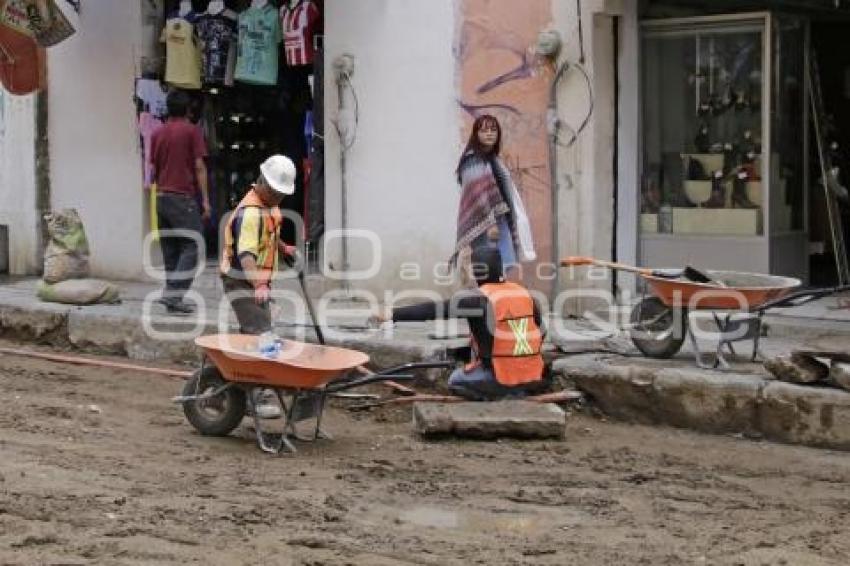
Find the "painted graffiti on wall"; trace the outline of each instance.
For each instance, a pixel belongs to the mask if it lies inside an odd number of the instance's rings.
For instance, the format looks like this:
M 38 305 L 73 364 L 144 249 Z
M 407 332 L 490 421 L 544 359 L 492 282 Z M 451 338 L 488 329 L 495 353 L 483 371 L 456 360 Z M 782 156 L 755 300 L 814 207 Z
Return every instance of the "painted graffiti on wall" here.
M 524 201 L 530 219 L 539 261 L 548 262 L 553 260 L 551 238 L 552 206 L 546 125 L 548 96 L 552 75 L 549 69 L 538 62 L 533 49 L 540 31 L 549 27 L 552 21 L 551 0 L 526 0 L 520 4 L 512 0 L 456 0 L 458 19 L 455 50 L 459 86 L 459 105 L 464 117 L 462 139 L 468 137 L 473 119 L 484 113 L 496 116 L 504 128 L 503 157 L 512 174 Z M 527 270 L 525 280 L 533 286 L 538 288 L 542 283 L 536 281 Z

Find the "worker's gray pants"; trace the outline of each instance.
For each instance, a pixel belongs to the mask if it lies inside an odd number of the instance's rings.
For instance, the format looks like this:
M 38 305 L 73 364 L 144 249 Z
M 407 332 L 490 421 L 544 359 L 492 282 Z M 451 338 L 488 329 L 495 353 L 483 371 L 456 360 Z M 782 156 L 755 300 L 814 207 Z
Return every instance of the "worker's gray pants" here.
M 272 329 L 269 303 L 261 305 L 254 300 L 254 287 L 246 280 L 223 275 L 221 278 L 226 295 L 240 326 L 240 334 L 259 335 Z

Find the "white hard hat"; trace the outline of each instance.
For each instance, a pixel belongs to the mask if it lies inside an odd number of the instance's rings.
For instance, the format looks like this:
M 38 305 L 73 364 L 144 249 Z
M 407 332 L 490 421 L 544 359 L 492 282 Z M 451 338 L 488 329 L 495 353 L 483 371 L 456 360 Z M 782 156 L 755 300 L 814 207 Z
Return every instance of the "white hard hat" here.
M 293 162 L 288 158 L 282 155 L 273 155 L 260 165 L 260 170 L 267 184 L 275 191 L 282 194 L 289 195 L 295 193 L 296 168 Z

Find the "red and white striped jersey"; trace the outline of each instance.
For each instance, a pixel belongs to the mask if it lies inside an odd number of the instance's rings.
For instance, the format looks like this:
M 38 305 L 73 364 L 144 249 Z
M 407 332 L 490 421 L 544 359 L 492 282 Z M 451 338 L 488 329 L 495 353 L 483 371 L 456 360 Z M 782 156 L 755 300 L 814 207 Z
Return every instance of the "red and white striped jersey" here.
M 311 0 L 301 0 L 294 7 L 284 4 L 280 11 L 281 25 L 283 31 L 285 55 L 287 64 L 291 66 L 308 65 L 313 63 L 314 55 L 313 37 L 316 33 L 321 17 L 319 7 Z

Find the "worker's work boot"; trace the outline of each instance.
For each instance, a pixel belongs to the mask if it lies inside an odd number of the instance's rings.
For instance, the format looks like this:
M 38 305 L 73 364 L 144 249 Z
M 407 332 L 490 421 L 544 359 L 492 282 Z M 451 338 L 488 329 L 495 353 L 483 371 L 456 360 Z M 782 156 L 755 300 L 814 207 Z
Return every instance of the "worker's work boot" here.
M 188 303 L 177 297 L 163 297 L 158 300 L 159 303 L 165 306 L 168 314 L 183 315 L 193 314 L 195 311 L 195 307 Z

